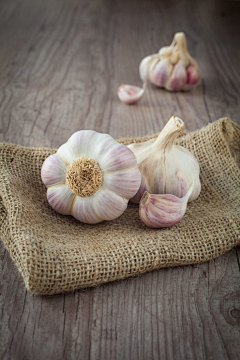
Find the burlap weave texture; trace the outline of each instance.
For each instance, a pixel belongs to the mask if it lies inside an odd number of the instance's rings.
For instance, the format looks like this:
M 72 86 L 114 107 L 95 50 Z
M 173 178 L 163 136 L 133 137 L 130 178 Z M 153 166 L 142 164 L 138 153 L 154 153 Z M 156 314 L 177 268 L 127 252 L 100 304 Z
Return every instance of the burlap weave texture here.
M 93 225 L 83 224 L 71 217 L 58 214 L 48 205 L 46 198 L 46 189 L 41 180 L 40 173 L 43 160 L 57 150 L 41 148 L 28 148 L 4 143 L 0 144 L 0 237 L 22 276 L 27 289 L 36 294 L 54 294 L 66 292 L 136 275 L 158 268 L 205 262 L 224 253 L 240 243 L 240 127 L 225 117 L 200 130 L 180 137 L 177 142 L 189 149 L 197 158 L 200 164 L 202 189 L 199 198 L 188 205 L 187 213 L 179 224 L 167 229 L 150 229 L 141 222 L 138 215 L 138 205 L 130 203 L 124 214 L 116 220 Z M 122 139 L 122 143 L 128 144 L 134 141 L 142 141 L 150 138 L 146 137 L 134 139 Z

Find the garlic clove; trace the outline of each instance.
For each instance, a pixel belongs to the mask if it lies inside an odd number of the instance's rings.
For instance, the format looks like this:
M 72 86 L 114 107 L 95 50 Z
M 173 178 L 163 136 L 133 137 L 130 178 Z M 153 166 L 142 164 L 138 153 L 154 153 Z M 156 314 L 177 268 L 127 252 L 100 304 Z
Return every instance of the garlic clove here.
M 140 63 L 139 67 L 139 71 L 140 77 L 143 83 L 146 83 L 148 81 L 149 75 L 149 68 L 150 64 L 153 59 L 159 59 L 159 58 L 158 54 L 153 54 L 144 58 Z
M 97 134 L 95 131 L 89 130 L 80 130 L 82 131 L 75 132 L 69 139 L 66 143 L 61 146 L 60 147 L 57 152 L 60 157 L 68 164 L 82 156 L 88 157 L 89 155 L 89 151 L 91 151 L 91 146 L 90 148 L 89 143 L 91 143 L 93 137 Z
M 136 168 L 137 166 L 137 162 L 135 157 L 131 150 L 127 147 L 126 146 L 119 143 L 115 142 L 109 148 L 107 152 L 101 155 L 101 153 L 98 160 L 100 167 L 105 174 L 117 171 L 117 172 L 128 168 Z
M 89 157 L 94 159 L 97 161 L 102 156 L 107 153 L 109 149 L 112 145 L 116 143 L 116 141 L 109 135 L 108 134 L 96 133 L 97 135 L 92 138 L 91 143 L 88 144 L 88 148 Z
M 127 199 L 120 196 L 108 189 L 106 189 L 102 188 L 96 195 L 95 199 L 94 200 L 94 211 L 97 216 L 101 219 L 104 219 L 113 220 L 117 218 L 125 211 L 127 207 L 128 201 Z
M 166 88 L 171 91 L 177 91 L 182 90 L 187 81 L 187 73 L 186 69 L 184 65 L 180 60 L 175 66 L 169 80 L 166 85 Z
M 41 173 L 42 180 L 46 186 L 55 185 L 61 183 L 65 183 L 65 174 L 66 166 L 64 162 L 57 154 L 53 154 L 48 157 L 44 162 L 42 166 Z
M 198 70 L 196 66 L 192 64 L 193 65 L 188 66 L 187 71 L 188 78 L 187 79 L 187 84 L 194 85 L 196 85 L 199 80 L 199 75 Z
M 152 83 L 154 83 L 154 81 L 152 77 L 153 72 L 156 66 L 160 61 L 161 60 L 159 55 L 157 54 L 156 56 L 152 57 L 152 58 L 149 64 L 148 75 L 149 81 Z
M 144 93 L 145 89 L 145 87 L 141 88 L 136 86 L 123 84 L 119 86 L 118 91 L 118 96 L 121 101 L 127 104 L 134 104 L 138 102 L 142 97 Z
M 183 90 L 190 90 L 195 87 L 199 83 L 201 78 L 200 77 L 198 69 L 196 65 L 192 64 L 188 66 L 186 70 L 187 72 L 187 81 L 183 88 Z
M 153 69 L 151 75 L 151 82 L 157 86 L 164 87 L 173 69 L 173 65 L 170 63 L 168 58 L 167 58 L 159 61 L 158 62 Z
M 194 188 L 194 184 L 193 182 L 184 197 L 180 198 L 170 194 L 150 194 L 147 192 L 144 193 L 139 205 L 139 214 L 142 221 L 148 226 L 152 228 L 159 228 L 168 227 L 172 226 L 180 221 L 183 217 L 186 211 L 187 205 L 188 200 Z
M 51 186 L 50 186 L 47 191 L 47 199 L 49 203 L 49 204 L 53 209 L 61 214 L 66 215 L 70 215 L 71 213 L 71 207 L 73 202 L 76 195 L 72 193 L 66 184 L 61 185 Z
M 95 204 L 96 194 L 102 190 L 97 190 L 99 191 L 93 195 L 95 196 L 85 197 L 78 197 L 77 195 L 73 203 L 71 211 L 71 215 L 77 219 L 78 220 L 85 223 L 91 224 L 95 224 L 100 222 L 104 220 L 104 218 L 99 217 L 96 213 L 95 208 Z
M 125 198 L 130 199 L 136 194 L 136 192 L 140 185 L 141 179 L 141 175 L 139 171 L 136 166 L 136 169 L 130 171 L 126 169 L 119 171 L 115 173 L 108 173 L 104 175 L 103 186 L 104 187 Z

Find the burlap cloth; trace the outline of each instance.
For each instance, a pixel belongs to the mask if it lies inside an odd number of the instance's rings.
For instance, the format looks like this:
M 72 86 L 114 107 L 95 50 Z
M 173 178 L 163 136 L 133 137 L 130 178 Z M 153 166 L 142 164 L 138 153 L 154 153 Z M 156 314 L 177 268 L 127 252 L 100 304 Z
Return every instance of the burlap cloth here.
M 181 136 L 177 142 L 189 149 L 197 158 L 200 163 L 202 190 L 199 198 L 188 205 L 186 214 L 179 224 L 167 229 L 150 229 L 139 220 L 137 204 L 130 204 L 124 214 L 116 220 L 95 225 L 89 225 L 81 223 L 69 216 L 60 215 L 51 209 L 46 200 L 46 189 L 41 180 L 40 171 L 44 159 L 56 150 L 41 148 L 28 148 L 5 143 L 0 144 L 0 235 L 4 244 L 22 276 L 27 289 L 36 294 L 54 294 L 66 292 L 136 275 L 155 269 L 165 267 L 199 263 L 215 258 L 240 243 L 240 127 L 225 117 L 198 131 Z M 122 139 L 122 143 L 126 144 L 136 141 L 144 141 L 147 137 L 135 139 Z

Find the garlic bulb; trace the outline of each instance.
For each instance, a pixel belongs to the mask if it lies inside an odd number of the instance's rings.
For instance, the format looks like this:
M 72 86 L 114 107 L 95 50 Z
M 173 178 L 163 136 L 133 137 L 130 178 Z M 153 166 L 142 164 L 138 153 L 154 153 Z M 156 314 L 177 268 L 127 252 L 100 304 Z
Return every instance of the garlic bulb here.
M 183 121 L 179 118 L 173 115 L 156 139 L 152 139 L 142 143 L 130 144 L 128 146 L 136 156 L 139 170 L 141 171 L 142 178 L 140 187 L 136 195 L 130 200 L 138 204 L 144 192 L 147 191 L 152 194 L 170 194 L 175 195 L 180 198 L 184 196 L 192 183 L 194 182 L 194 188 L 189 200 L 190 201 L 195 200 L 199 195 L 201 188 L 199 173 L 200 172 L 199 165 L 195 157 L 185 148 L 181 146 L 175 145 L 175 141 L 179 133 L 185 126 Z
M 186 211 L 187 205 L 188 200 L 194 188 L 194 184 L 193 182 L 184 197 L 180 198 L 174 195 L 168 194 L 150 194 L 146 191 L 144 193 L 139 205 L 139 214 L 142 221 L 148 226 L 152 228 L 159 228 L 168 227 L 172 226 L 180 221 L 183 217 Z
M 142 97 L 144 93 L 145 89 L 145 86 L 142 87 L 144 88 L 136 87 L 138 86 L 128 85 L 123 84 L 119 86 L 118 91 L 118 96 L 121 101 L 127 104 L 134 104 L 138 102 Z
M 42 180 L 47 187 L 47 198 L 51 207 L 58 212 L 65 215 L 71 215 L 77 219 L 85 223 L 95 224 L 105 220 L 113 220 L 120 216 L 126 209 L 129 199 L 135 195 L 140 185 L 141 179 L 141 174 L 137 167 L 137 161 L 130 149 L 114 140 L 110 135 L 98 133 L 90 130 L 84 130 L 74 133 L 67 142 L 58 149 L 57 153 L 48 157 L 43 164 L 41 172 Z
M 141 62 L 139 68 L 140 76 L 143 82 L 148 81 L 157 86 L 163 87 L 167 90 L 171 91 L 190 90 L 195 87 L 200 83 L 201 79 L 198 67 L 196 60 L 191 57 L 187 50 L 186 35 L 180 32 L 175 34 L 172 44 L 170 46 L 166 46 L 160 49 L 158 53 L 145 57 Z

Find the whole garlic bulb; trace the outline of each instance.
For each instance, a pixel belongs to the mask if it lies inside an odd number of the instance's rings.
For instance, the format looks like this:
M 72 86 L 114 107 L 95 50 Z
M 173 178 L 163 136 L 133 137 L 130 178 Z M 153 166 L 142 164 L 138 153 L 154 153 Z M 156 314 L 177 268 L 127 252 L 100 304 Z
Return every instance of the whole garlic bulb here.
M 150 55 L 144 58 L 141 62 L 139 68 L 140 77 L 144 83 L 148 81 L 159 87 L 163 87 L 167 90 L 171 91 L 190 90 L 195 87 L 200 83 L 201 79 L 197 62 L 192 58 L 188 52 L 187 47 L 186 37 L 184 33 L 180 32 L 175 34 L 171 45 L 161 48 L 157 54 Z
M 47 187 L 47 198 L 51 207 L 58 212 L 65 215 L 71 215 L 82 222 L 93 224 L 98 223 L 104 220 L 113 220 L 120 216 L 126 209 L 129 199 L 135 195 L 140 185 L 141 179 L 141 174 L 137 167 L 137 162 L 135 157 L 130 149 L 114 140 L 110 135 L 98 133 L 90 130 L 82 130 L 73 134 L 66 143 L 61 146 L 56 153 L 48 157 L 43 164 L 41 171 L 42 180 Z
M 174 144 L 179 133 L 185 126 L 184 122 L 179 118 L 175 116 L 172 116 L 159 135 L 156 139 L 152 139 L 142 143 L 136 143 L 128 145 L 137 158 L 138 167 L 141 172 L 142 179 L 140 187 L 137 194 L 130 200 L 138 204 L 145 190 L 146 191 L 151 194 L 171 194 L 181 198 L 185 195 L 192 183 L 194 183 L 194 188 L 188 200 L 189 201 L 195 200 L 198 196 L 201 190 L 201 186 L 199 176 L 200 171 L 198 162 L 194 156 L 185 148 Z

